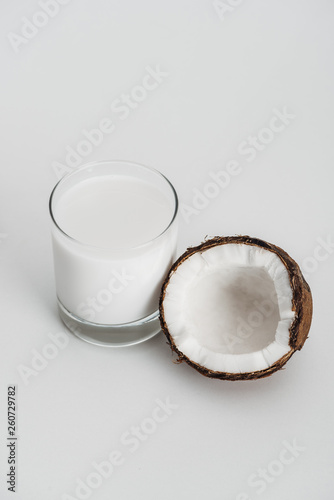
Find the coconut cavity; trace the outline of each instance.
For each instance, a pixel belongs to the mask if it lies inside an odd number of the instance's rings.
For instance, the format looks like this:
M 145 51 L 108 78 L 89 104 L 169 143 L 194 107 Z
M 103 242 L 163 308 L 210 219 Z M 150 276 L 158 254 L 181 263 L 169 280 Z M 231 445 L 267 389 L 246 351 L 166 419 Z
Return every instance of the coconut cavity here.
M 277 297 L 274 282 L 265 268 L 239 267 L 231 267 L 204 272 L 196 279 L 185 298 L 184 309 L 188 317 L 188 325 L 193 335 L 200 345 L 214 352 L 238 354 L 249 353 L 261 350 L 274 341 L 277 327 L 280 318 Z M 203 309 L 207 312 L 203 315 Z
M 261 246 L 239 243 L 219 244 L 191 253 L 177 264 L 171 272 L 163 289 L 163 299 L 161 303 L 162 326 L 175 350 L 193 364 L 211 372 L 238 374 L 267 370 L 282 358 L 290 356 L 290 328 L 296 315 L 293 303 L 293 293 L 287 268 L 278 254 Z

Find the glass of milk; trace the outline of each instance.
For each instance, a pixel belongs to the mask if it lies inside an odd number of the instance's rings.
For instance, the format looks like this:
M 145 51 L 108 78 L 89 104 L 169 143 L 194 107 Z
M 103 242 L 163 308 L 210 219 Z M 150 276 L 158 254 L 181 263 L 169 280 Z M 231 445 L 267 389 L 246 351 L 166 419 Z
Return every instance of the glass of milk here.
M 61 319 L 72 332 L 82 339 L 95 344 L 107 346 L 122 346 L 139 343 L 152 337 L 160 331 L 158 305 L 161 286 L 168 270 L 176 258 L 178 198 L 174 188 L 167 178 L 156 170 L 137 164 L 121 161 L 102 161 L 84 165 L 62 178 L 55 187 L 50 198 L 50 211 L 52 222 L 52 236 L 58 308 Z

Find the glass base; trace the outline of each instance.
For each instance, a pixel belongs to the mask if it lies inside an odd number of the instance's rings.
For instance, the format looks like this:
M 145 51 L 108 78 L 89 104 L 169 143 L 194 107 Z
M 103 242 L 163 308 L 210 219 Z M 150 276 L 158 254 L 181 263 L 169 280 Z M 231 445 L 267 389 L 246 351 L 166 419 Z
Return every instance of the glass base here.
M 60 317 L 68 329 L 76 336 L 85 341 L 96 345 L 108 347 L 123 347 L 140 343 L 145 341 L 153 337 L 161 330 L 159 318 L 159 310 L 147 317 L 131 323 L 114 325 L 109 325 L 93 323 L 86 321 L 70 313 L 58 299 L 58 309 Z

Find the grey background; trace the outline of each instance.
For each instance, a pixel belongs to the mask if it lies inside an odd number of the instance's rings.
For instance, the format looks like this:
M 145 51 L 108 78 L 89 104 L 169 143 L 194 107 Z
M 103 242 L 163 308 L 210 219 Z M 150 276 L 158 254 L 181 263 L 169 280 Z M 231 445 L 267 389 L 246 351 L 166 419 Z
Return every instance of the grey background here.
M 219 8 L 211 1 L 69 1 L 31 37 L 14 49 L 12 33 L 20 35 L 25 17 L 31 21 L 42 8 L 36 0 L 1 2 L 1 129 L 0 240 L 1 266 L 0 431 L 1 499 L 13 498 L 3 478 L 7 470 L 6 390 L 9 383 L 18 385 L 18 500 L 53 500 L 74 497 L 78 479 L 84 480 L 94 471 L 93 462 L 105 461 L 112 450 L 120 450 L 125 461 L 86 498 L 101 500 L 113 498 L 157 499 L 184 498 L 295 500 L 332 499 L 333 486 L 333 305 L 334 248 L 319 252 L 319 243 L 333 240 L 333 35 L 334 5 L 330 0 L 224 1 Z M 175 184 L 182 206 L 193 206 L 195 193 L 206 190 L 211 173 L 226 169 L 227 161 L 236 160 L 242 171 L 188 221 L 180 215 L 179 254 L 208 235 L 250 234 L 279 245 L 301 264 L 314 295 L 314 317 L 309 339 L 300 353 L 295 354 L 284 370 L 265 380 L 240 383 L 221 382 L 204 378 L 186 365 L 176 365 L 162 334 L 141 345 L 125 349 L 106 349 L 89 345 L 68 334 L 69 344 L 24 382 L 19 366 L 32 367 L 33 358 L 51 342 L 49 334 L 66 331 L 56 312 L 47 200 L 57 178 L 53 162 L 65 163 L 66 147 L 76 148 L 85 130 L 94 129 L 105 116 L 113 120 L 116 129 L 82 160 L 125 159 L 149 165 L 162 171 Z M 138 85 L 146 74 L 146 66 L 157 67 L 169 74 L 124 121 L 110 107 L 112 102 Z M 169 399 L 176 407 L 133 452 L 121 442 L 122 435 L 151 416 L 159 401 Z M 294 118 L 251 160 L 239 150 L 241 144 L 267 127 L 276 109 L 285 110 Z M 261 468 L 279 471 L 262 493 L 248 482 Z M 303 449 L 281 471 L 273 464 L 289 442 Z

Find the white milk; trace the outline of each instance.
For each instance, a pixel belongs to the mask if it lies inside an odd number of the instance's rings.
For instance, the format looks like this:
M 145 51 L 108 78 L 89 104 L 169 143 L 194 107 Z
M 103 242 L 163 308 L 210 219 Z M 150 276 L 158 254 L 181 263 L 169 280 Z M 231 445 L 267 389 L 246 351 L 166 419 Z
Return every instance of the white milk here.
M 82 180 L 73 185 L 53 202 L 52 210 L 54 219 L 58 227 L 53 226 L 53 244 L 57 293 L 59 301 L 71 313 L 89 322 L 101 324 L 117 324 L 133 322 L 150 315 L 158 309 L 158 300 L 163 279 L 175 258 L 176 246 L 176 224 L 174 223 L 166 230 L 174 216 L 175 204 L 159 189 L 148 182 L 122 175 L 102 175 Z

